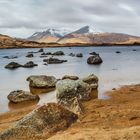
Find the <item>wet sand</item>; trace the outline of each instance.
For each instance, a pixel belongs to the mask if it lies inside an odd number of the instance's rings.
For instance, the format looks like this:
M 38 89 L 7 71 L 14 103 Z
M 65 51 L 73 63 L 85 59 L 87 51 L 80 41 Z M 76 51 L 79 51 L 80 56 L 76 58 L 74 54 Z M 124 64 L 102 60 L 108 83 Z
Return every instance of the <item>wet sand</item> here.
M 63 132 L 59 132 L 55 135 L 54 136 L 49 138 L 51 140 L 66 140 L 64 139 L 71 140 L 125 140 L 139 140 L 140 138 L 140 89 L 140 85 L 132 85 L 130 86 L 126 86 L 122 87 L 119 89 L 111 91 L 107 93 L 110 97 L 111 98 L 107 100 L 95 99 L 91 99 L 90 101 L 83 103 L 85 109 L 84 115 L 81 115 L 79 121 L 71 126 L 70 128 Z M 20 119 L 36 107 L 35 105 L 26 108 L 9 112 L 2 115 L 0 115 L 0 132 L 4 131 L 6 129 L 14 123 Z M 46 139 L 44 134 L 41 139 Z

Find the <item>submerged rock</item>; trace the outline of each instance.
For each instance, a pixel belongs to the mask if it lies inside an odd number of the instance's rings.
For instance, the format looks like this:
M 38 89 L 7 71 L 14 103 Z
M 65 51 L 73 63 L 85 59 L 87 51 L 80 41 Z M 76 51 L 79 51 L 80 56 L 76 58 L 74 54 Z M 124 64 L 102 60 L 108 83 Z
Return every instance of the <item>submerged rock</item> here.
M 15 59 L 19 57 L 17 56 L 5 56 L 2 58 L 11 59 Z
M 67 79 L 74 80 L 78 80 L 80 78 L 78 76 L 74 76 L 66 75 L 62 77 L 62 80 Z
M 78 53 L 77 55 L 76 53 L 76 57 L 83 57 L 83 54 L 82 53 Z
M 55 58 L 50 58 L 48 59 L 44 59 L 43 62 L 47 62 L 49 64 L 60 64 L 68 61 L 66 60 L 62 60 Z
M 13 125 L 13 127 L 8 129 L 1 134 L 0 135 L 0 139 L 5 140 L 21 139 L 24 140 L 36 138 L 37 139 L 43 139 L 43 135 L 45 135 L 45 139 L 50 137 L 52 134 L 52 133 L 63 130 L 67 128 L 78 119 L 78 116 L 72 112 L 59 105 L 55 103 L 49 103 L 39 107 L 27 115 L 19 121 Z
M 29 81 L 29 85 L 30 87 L 41 88 L 51 88 L 55 87 L 57 80 L 54 76 L 38 75 L 40 76 L 31 76 L 27 78 L 27 81 Z
M 99 54 L 95 52 L 92 52 L 88 54 L 92 55 L 99 55 Z
M 62 51 L 58 51 L 56 52 L 55 52 L 51 55 L 64 55 L 64 52 Z
M 39 96 L 38 95 L 34 95 L 29 92 L 21 90 L 16 90 L 18 91 L 12 91 L 7 97 L 9 101 L 14 103 L 18 103 L 26 101 L 30 101 L 39 100 Z
M 98 87 L 98 77 L 96 75 L 92 74 L 90 75 L 89 76 L 82 79 L 83 81 L 84 82 L 90 85 L 91 89 L 97 89 Z
M 31 53 L 30 53 L 25 56 L 31 58 L 35 56 Z
M 39 66 L 32 61 L 30 61 L 28 62 L 22 66 L 26 68 L 31 68 L 37 66 Z
M 101 57 L 98 55 L 93 55 L 95 56 L 91 56 L 87 59 L 87 63 L 90 64 L 99 64 L 103 62 Z
M 11 62 L 4 67 L 7 69 L 15 69 L 23 66 L 18 63 L 14 62 Z
M 122 53 L 120 51 L 116 51 L 116 53 Z

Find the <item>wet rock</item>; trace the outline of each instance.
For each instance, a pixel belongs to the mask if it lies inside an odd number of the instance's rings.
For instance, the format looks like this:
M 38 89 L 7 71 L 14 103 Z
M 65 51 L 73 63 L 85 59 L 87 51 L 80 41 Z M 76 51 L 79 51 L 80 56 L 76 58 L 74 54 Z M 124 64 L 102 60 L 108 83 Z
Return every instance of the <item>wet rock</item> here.
M 35 56 L 31 53 L 30 53 L 25 56 L 29 58 L 31 58 Z
M 43 55 L 41 56 L 40 57 L 40 58 L 49 57 L 47 55 Z
M 120 51 L 116 51 L 116 53 L 122 53 Z
M 40 76 L 31 76 L 27 78 L 27 81 L 29 81 L 29 85 L 30 87 L 41 88 L 51 88 L 55 87 L 57 80 L 54 76 L 38 75 Z
M 24 68 L 31 68 L 37 66 L 39 66 L 32 61 L 30 61 L 23 65 Z
M 52 57 L 48 59 L 44 59 L 43 62 L 47 62 L 49 64 L 58 64 L 63 63 L 68 61 L 66 60 L 61 60 L 56 58 L 52 58 Z
M 37 51 L 39 52 L 44 52 L 44 50 L 42 48 Z
M 76 53 L 76 57 L 83 57 L 83 54 L 82 53 L 78 53 L 77 55 Z
M 64 55 L 64 52 L 62 51 L 58 51 L 56 52 L 55 52 L 51 55 Z
M 135 49 L 131 50 L 134 51 L 138 51 Z
M 78 116 L 72 112 L 59 105 L 55 103 L 49 103 L 39 107 L 27 115 L 19 121 L 13 125 L 13 127 L 8 129 L 1 134 L 0 135 L 0 139 L 4 140 L 23 139 L 21 140 L 37 139 L 43 139 L 44 134 L 45 135 L 45 139 L 49 138 L 52 134 L 58 131 L 64 130 L 67 128 L 78 119 Z
M 13 91 L 9 94 L 7 98 L 8 98 L 9 101 L 14 103 L 18 103 L 26 101 L 32 101 L 39 100 L 39 96 L 38 95 L 34 95 L 29 92 L 21 90 L 16 90 L 18 91 Z
M 11 59 L 15 59 L 19 57 L 17 56 L 5 56 L 2 58 Z
M 15 69 L 20 67 L 23 66 L 18 63 L 15 62 L 11 62 L 4 67 L 7 69 Z
M 78 80 L 80 78 L 78 76 L 74 76 L 66 75 L 62 77 L 62 80 L 67 79 L 74 80 Z
M 48 52 L 44 54 L 48 55 L 52 55 L 52 53 L 50 52 Z
M 99 55 L 99 54 L 95 52 L 92 52 L 88 54 L 92 55 Z
M 92 74 L 90 75 L 89 76 L 82 79 L 83 81 L 84 82 L 90 85 L 91 89 L 97 89 L 98 87 L 98 77 L 96 75 Z
M 58 102 L 64 104 L 65 104 L 70 100 L 76 97 L 77 99 L 82 100 L 89 100 L 90 98 L 90 94 L 91 90 L 89 84 L 86 83 L 81 80 L 76 80 L 76 81 L 68 79 L 64 79 L 66 80 L 61 80 L 57 82 L 56 87 L 56 97 Z
M 73 53 L 71 53 L 68 55 L 74 57 L 76 55 Z
M 87 59 L 87 63 L 90 64 L 99 64 L 103 62 L 101 57 L 98 55 L 94 55 L 96 56 L 91 56 Z

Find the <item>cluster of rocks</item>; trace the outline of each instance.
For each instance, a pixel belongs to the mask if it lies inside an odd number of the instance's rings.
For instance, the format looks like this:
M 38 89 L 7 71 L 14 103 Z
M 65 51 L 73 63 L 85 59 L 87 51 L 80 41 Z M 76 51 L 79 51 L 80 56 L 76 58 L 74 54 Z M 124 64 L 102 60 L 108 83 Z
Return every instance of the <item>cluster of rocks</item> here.
M 70 53 L 69 56 L 76 57 L 74 56 L 79 57 L 83 57 L 83 54 L 81 53 L 73 54 L 75 53 Z
M 4 67 L 7 69 L 15 69 L 20 67 L 27 68 L 34 68 L 32 67 L 39 66 L 32 61 L 30 61 L 26 63 L 27 64 L 22 65 L 16 62 L 11 62 Z
M 73 123 L 77 121 L 78 117 L 78 115 L 84 113 L 84 109 L 82 105 L 82 101 L 85 101 L 90 100 L 91 96 L 90 95 L 94 85 L 96 84 L 96 89 L 98 86 L 98 77 L 92 74 L 82 79 L 76 76 L 72 76 L 66 75 L 60 80 L 58 80 L 53 76 L 47 76 L 43 75 L 37 76 L 31 76 L 27 78 L 27 81 L 29 81 L 29 86 L 39 88 L 44 88 L 48 89 L 54 87 L 56 88 L 56 95 L 57 103 L 50 103 L 42 105 L 37 108 L 20 120 L 16 122 L 13 126 L 2 133 L 0 135 L 0 139 L 4 140 L 21 139 L 31 139 L 34 137 L 43 138 L 43 135 L 45 135 L 45 138 L 50 138 L 51 134 L 61 130 L 63 130 L 67 128 Z M 28 101 L 39 100 L 39 96 L 37 95 L 32 94 L 29 92 L 18 90 L 19 91 L 14 91 L 9 94 L 8 97 L 9 101 L 13 102 L 14 103 L 18 103 Z M 95 90 L 95 85 L 94 88 Z
M 60 64 L 68 61 L 66 60 L 61 60 L 57 58 L 50 57 L 49 59 L 44 59 L 43 62 L 47 62 L 47 64 Z

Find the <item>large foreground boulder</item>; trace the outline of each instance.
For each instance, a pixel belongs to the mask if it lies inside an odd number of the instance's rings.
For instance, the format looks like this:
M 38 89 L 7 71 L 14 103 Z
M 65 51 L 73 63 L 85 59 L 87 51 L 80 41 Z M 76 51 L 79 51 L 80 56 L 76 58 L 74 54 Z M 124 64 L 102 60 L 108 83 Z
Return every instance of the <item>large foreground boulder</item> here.
M 29 86 L 37 88 L 51 88 L 55 87 L 57 80 L 54 76 L 38 75 L 40 76 L 31 76 L 27 78 L 27 81 L 29 81 Z
M 98 55 L 92 55 L 94 56 L 90 56 L 87 60 L 87 63 L 90 64 L 99 64 L 103 62 L 101 57 Z
M 22 65 L 18 63 L 14 62 L 11 62 L 4 67 L 7 69 L 15 69 L 21 67 L 22 67 Z
M 0 139 L 3 140 L 26 140 L 39 139 L 43 139 L 43 135 L 45 139 L 49 138 L 52 134 L 58 131 L 63 130 L 67 128 L 78 119 L 78 116 L 72 112 L 59 105 L 55 103 L 48 103 L 48 104 L 41 106 L 27 115 L 22 119 L 19 121 L 12 127 L 0 134 Z
M 34 95 L 29 92 L 21 90 L 16 90 L 18 91 L 13 91 L 7 96 L 9 97 L 7 97 L 10 102 L 17 103 L 28 101 L 35 101 L 39 100 L 39 96 L 38 95 Z
M 49 64 L 60 64 L 63 63 L 68 61 L 66 60 L 61 60 L 56 58 L 52 58 L 52 57 L 48 59 L 44 59 L 43 62 L 47 62 Z

